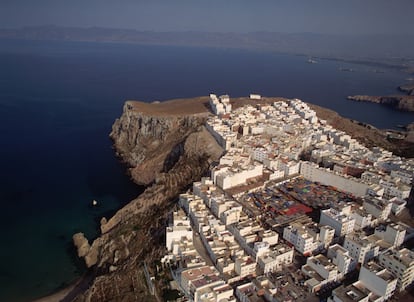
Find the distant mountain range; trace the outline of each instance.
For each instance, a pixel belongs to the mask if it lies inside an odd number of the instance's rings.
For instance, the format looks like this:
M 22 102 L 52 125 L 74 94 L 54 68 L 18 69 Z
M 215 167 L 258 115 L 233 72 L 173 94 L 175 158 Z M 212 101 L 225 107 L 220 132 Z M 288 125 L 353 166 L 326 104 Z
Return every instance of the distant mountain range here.
M 0 29 L 0 38 L 7 39 L 74 41 L 133 43 L 148 45 L 164 45 L 250 49 L 257 50 L 272 51 L 325 58 L 385 65 L 389 67 L 408 68 L 414 68 L 414 36 L 398 35 L 334 35 L 307 33 L 299 33 L 295 34 L 289 33 L 263 32 L 239 33 L 189 32 L 156 32 L 95 27 L 85 28 L 48 26 L 41 26 L 37 27 L 26 27 L 14 29 Z

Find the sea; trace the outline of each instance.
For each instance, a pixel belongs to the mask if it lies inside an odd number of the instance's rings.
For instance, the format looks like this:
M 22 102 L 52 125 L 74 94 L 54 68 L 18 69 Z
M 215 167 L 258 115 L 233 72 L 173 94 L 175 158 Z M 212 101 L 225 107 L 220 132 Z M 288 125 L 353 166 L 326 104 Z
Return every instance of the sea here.
M 92 241 L 99 233 L 99 222 L 102 217 L 109 217 L 124 204 L 140 194 L 143 189 L 132 182 L 127 174 L 127 169 L 116 157 L 109 138 L 112 122 L 121 115 L 125 100 L 139 100 L 148 102 L 225 93 L 235 97 L 256 93 L 266 96 L 278 96 L 296 98 L 335 110 L 343 116 L 371 124 L 379 128 L 394 128 L 414 121 L 414 115 L 377 104 L 346 101 L 346 96 L 356 94 L 383 95 L 399 93 L 397 87 L 403 84 L 408 75 L 398 70 L 354 64 L 330 60 L 320 60 L 315 64 L 307 64 L 308 57 L 268 52 L 231 49 L 139 45 L 108 43 L 0 40 L 0 204 L 1 208 L 0 225 L 2 232 L 0 254 L 0 301 L 29 301 L 51 293 L 73 282 L 86 271 L 82 263 L 77 257 L 72 244 L 72 234 L 82 231 Z M 99 203 L 92 207 L 93 199 Z

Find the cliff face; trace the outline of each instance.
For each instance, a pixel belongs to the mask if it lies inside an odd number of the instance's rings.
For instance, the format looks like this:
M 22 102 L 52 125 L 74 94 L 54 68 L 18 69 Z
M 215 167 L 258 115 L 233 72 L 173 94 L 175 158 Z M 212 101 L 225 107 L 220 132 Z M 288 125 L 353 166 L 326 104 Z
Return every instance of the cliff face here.
M 177 114 L 142 112 L 137 109 L 136 102 L 126 102 L 122 116 L 114 124 L 110 136 L 113 140 L 117 155 L 130 166 L 131 177 L 136 183 L 148 185 L 147 189 L 138 197 L 122 208 L 111 219 L 101 218 L 101 234 L 90 246 L 83 234 L 76 234 L 73 239 L 77 247 L 79 256 L 84 257 L 87 267 L 93 267 L 97 274 L 88 290 L 77 297 L 75 301 L 103 301 L 112 300 L 127 301 L 148 300 L 145 284 L 139 284 L 143 281 L 142 261 L 147 260 L 158 259 L 163 251 L 165 223 L 167 214 L 174 204 L 174 200 L 193 182 L 199 180 L 208 170 L 210 163 L 217 160 L 223 152 L 214 139 L 203 126 L 208 113 L 186 114 Z
M 173 163 L 179 153 L 179 148 L 189 134 L 197 131 L 204 123 L 206 115 L 201 113 L 194 115 L 177 115 L 163 116 L 149 115 L 138 111 L 134 109 L 134 102 L 126 102 L 122 117 L 117 119 L 113 125 L 110 136 L 113 140 L 115 149 L 118 156 L 130 166 L 130 172 L 133 180 L 139 184 L 147 185 L 154 181 L 157 173 L 166 171 Z

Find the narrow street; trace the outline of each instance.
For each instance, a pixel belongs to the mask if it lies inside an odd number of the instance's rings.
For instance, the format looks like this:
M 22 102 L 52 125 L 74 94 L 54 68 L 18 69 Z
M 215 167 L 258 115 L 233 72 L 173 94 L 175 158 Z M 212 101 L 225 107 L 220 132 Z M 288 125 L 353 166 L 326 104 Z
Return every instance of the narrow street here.
M 214 266 L 214 265 L 209 256 L 207 251 L 204 246 L 201 240 L 200 235 L 193 231 L 193 243 L 195 248 L 200 255 L 206 262 L 206 264 L 210 266 Z

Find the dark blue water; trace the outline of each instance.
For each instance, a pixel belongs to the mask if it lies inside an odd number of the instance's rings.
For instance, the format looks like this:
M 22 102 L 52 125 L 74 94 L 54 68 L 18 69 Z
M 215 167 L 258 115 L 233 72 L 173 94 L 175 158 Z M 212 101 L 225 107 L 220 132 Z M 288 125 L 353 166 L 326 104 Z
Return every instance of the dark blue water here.
M 0 226 L 3 231 L 0 257 L 0 301 L 22 301 L 47 294 L 78 277 L 83 269 L 77 265 L 71 246 L 71 235 L 81 230 L 90 238 L 97 236 L 98 220 L 141 192 L 124 174 L 125 169 L 115 158 L 108 135 L 113 122 L 121 113 L 125 99 L 136 99 L 148 101 L 226 93 L 232 96 L 244 96 L 253 92 L 268 96 L 297 97 L 338 111 L 341 115 L 369 123 L 381 128 L 391 128 L 414 121 L 414 114 L 401 112 L 380 105 L 345 101 L 346 95 L 369 94 L 378 95 L 398 93 L 396 87 L 404 82 L 405 74 L 394 70 L 387 70 L 383 73 L 374 73 L 372 67 L 321 60 L 318 64 L 307 64 L 304 57 L 248 51 L 68 42 L 0 41 L 0 132 L 2 141 L 0 151 L 0 199 L 2 211 Z M 99 200 L 100 207 L 91 209 L 90 204 L 93 199 Z M 356 69 L 356 72 L 340 72 L 339 67 Z

